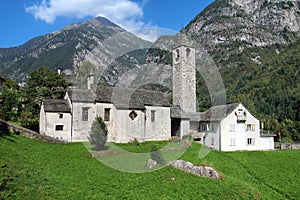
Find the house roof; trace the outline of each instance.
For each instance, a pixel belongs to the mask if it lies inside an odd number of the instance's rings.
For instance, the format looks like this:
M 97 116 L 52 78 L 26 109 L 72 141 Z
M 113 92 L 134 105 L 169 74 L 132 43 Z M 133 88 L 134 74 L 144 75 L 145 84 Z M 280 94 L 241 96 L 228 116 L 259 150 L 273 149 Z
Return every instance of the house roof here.
M 157 91 L 143 90 L 127 88 L 122 88 L 107 86 L 98 86 L 95 93 L 91 90 L 84 90 L 74 89 L 68 90 L 68 94 L 71 100 L 77 102 L 92 102 L 111 103 L 115 105 L 119 109 L 135 109 L 144 110 L 146 106 L 157 106 L 170 107 L 168 100 L 164 96 L 162 92 Z
M 60 112 L 67 113 L 71 112 L 71 108 L 69 106 L 67 101 L 66 100 L 54 99 L 43 99 L 42 101 L 43 103 L 45 112 Z
M 210 108 L 210 109 L 205 112 L 200 113 L 200 120 L 203 121 L 220 121 L 227 117 L 230 114 L 238 107 L 240 103 L 232 103 L 234 104 L 220 105 L 214 106 Z

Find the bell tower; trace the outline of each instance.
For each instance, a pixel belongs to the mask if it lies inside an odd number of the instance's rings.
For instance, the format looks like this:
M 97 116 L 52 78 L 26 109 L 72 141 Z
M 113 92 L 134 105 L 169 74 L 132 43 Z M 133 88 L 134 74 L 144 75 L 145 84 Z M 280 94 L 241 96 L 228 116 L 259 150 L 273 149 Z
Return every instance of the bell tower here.
M 172 53 L 173 59 L 173 106 L 180 106 L 180 107 L 184 113 L 196 113 L 196 68 L 195 53 L 195 49 L 188 46 L 182 45 L 175 48 Z

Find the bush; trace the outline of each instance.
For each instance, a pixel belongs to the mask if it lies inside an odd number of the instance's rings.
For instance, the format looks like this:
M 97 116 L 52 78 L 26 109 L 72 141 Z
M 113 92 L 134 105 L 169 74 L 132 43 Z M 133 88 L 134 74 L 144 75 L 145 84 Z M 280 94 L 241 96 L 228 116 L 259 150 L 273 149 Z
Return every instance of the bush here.
M 91 133 L 90 131 L 89 136 L 88 138 L 93 150 L 99 150 L 104 149 L 104 146 L 107 141 L 107 139 L 108 131 L 106 125 L 101 117 L 97 117 L 94 121 L 91 128 Z
M 184 135 L 182 136 L 182 140 L 191 140 L 189 141 L 193 140 L 193 136 L 190 134 L 186 135 Z
M 151 154 L 150 152 L 151 156 L 151 159 L 156 161 L 159 165 L 163 165 L 165 164 L 165 160 L 164 159 L 161 155 L 161 153 L 159 149 L 156 145 L 151 145 Z

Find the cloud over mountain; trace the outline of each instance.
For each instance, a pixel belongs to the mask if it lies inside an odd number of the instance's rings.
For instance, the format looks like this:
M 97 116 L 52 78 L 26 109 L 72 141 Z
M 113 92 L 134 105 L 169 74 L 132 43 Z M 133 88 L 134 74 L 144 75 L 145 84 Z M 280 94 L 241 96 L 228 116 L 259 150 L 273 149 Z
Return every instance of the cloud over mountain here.
M 111 20 L 117 24 L 128 30 L 132 29 L 141 28 L 145 23 L 141 20 L 143 16 L 143 11 L 142 6 L 135 2 L 128 0 L 63 0 L 43 0 L 38 4 L 30 5 L 25 8 L 27 12 L 32 14 L 35 18 L 35 19 L 44 21 L 47 23 L 54 23 L 57 17 L 82 18 L 90 16 L 93 17 L 98 16 L 102 16 L 107 18 Z

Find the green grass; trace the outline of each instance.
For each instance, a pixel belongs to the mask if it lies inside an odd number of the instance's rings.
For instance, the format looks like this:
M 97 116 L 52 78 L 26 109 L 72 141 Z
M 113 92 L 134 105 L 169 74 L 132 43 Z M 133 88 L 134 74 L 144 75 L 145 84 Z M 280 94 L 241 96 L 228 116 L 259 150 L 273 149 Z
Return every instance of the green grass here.
M 146 173 L 131 173 L 119 171 L 104 165 L 91 155 L 82 143 L 60 144 L 45 143 L 15 135 L 0 137 L 0 199 L 300 199 L 300 178 L 299 174 L 300 164 L 300 151 L 245 152 L 238 152 L 228 153 L 212 151 L 204 158 L 199 158 L 200 145 L 193 142 L 193 147 L 184 153 L 180 158 L 198 164 L 208 164 L 213 166 L 224 175 L 224 180 L 215 180 L 199 177 L 168 167 Z M 128 165 L 129 160 L 122 159 L 120 165 Z

